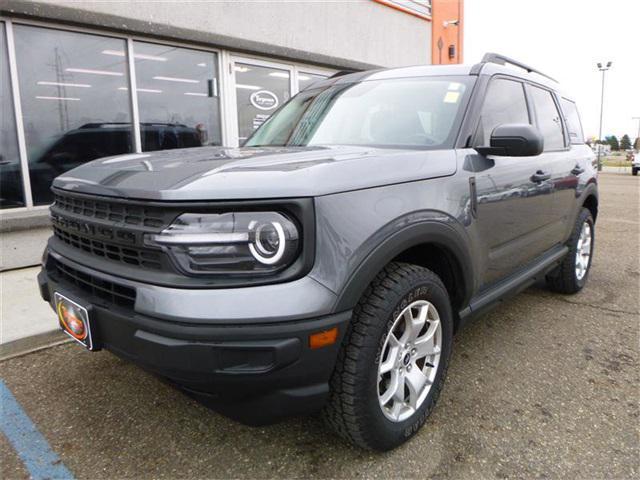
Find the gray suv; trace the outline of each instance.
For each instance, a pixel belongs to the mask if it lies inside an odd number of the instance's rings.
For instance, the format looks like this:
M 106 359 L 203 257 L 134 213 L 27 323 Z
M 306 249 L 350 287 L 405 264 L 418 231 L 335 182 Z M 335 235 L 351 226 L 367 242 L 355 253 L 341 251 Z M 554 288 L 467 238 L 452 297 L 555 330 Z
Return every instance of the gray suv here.
M 241 149 L 211 147 L 121 155 L 84 164 L 54 180 L 51 213 L 54 232 L 45 251 L 39 280 L 42 296 L 54 308 L 64 331 L 89 350 L 106 349 L 166 378 L 182 390 L 231 417 L 249 424 L 263 424 L 291 415 L 320 411 L 336 433 L 359 446 L 377 450 L 393 449 L 416 433 L 433 409 L 444 384 L 455 330 L 502 300 L 545 277 L 551 290 L 569 294 L 578 292 L 586 282 L 592 257 L 598 204 L 597 179 L 592 150 L 585 145 L 575 104 L 550 78 L 519 62 L 489 53 L 475 66 L 421 66 L 339 75 L 316 84 L 296 95 L 254 133 Z

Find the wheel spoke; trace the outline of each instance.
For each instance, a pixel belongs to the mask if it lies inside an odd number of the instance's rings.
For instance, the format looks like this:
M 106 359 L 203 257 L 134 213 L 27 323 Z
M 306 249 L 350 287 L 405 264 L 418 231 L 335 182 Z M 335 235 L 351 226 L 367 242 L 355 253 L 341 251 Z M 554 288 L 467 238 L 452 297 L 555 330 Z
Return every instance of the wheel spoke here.
M 418 404 L 419 398 L 428 382 L 426 375 L 416 366 L 414 364 L 414 368 L 407 372 L 404 378 L 409 391 L 409 396 L 408 403 L 412 408 L 417 409 L 419 405 Z
M 414 345 L 416 349 L 416 353 L 415 357 L 418 359 L 423 357 L 440 353 L 440 349 L 437 345 L 435 335 L 439 326 L 439 320 L 429 320 L 429 326 L 426 333 L 417 339 Z
M 393 334 L 391 334 L 388 343 L 387 355 L 386 360 L 380 363 L 379 371 L 379 375 L 381 375 L 391 371 L 394 366 L 399 352 L 400 346 L 397 340 Z M 390 339 L 393 338 L 393 341 Z
M 392 370 L 390 382 L 387 389 L 381 397 L 380 395 L 380 403 L 385 406 L 397 393 L 397 391 L 403 389 L 404 379 L 402 374 L 401 376 L 397 370 Z
M 428 316 L 429 304 L 420 307 L 416 316 L 411 315 L 411 332 L 408 340 L 411 342 L 415 342 L 422 329 L 424 326 Z
M 398 420 L 403 406 L 403 404 L 399 402 L 395 402 L 391 410 L 391 415 L 394 419 Z

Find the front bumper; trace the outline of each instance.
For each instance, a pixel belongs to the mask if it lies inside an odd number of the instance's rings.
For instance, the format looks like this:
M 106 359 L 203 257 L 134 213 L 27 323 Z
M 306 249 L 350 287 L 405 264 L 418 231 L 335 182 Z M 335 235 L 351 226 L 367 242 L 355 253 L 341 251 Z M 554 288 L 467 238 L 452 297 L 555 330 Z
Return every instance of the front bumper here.
M 93 340 L 99 345 L 117 355 L 166 378 L 194 396 L 225 414 L 242 422 L 252 424 L 269 423 L 282 417 L 310 412 L 321 408 L 328 396 L 328 384 L 342 339 L 351 315 L 349 311 L 336 314 L 294 320 L 253 323 L 228 321 L 222 325 L 217 317 L 213 323 L 204 323 L 200 317 L 195 322 L 188 318 L 161 319 L 140 312 L 133 306 L 118 305 L 90 292 L 80 284 L 58 274 L 58 270 L 50 268 L 53 261 L 75 268 L 81 268 L 84 275 L 91 275 L 96 283 L 109 276 L 86 268 L 50 251 L 45 266 L 38 276 L 42 298 L 51 303 L 54 290 L 89 308 Z M 316 350 L 309 347 L 309 334 L 338 327 L 338 342 Z M 255 300 L 248 295 L 236 308 L 240 311 Z M 307 299 L 298 297 L 302 305 Z

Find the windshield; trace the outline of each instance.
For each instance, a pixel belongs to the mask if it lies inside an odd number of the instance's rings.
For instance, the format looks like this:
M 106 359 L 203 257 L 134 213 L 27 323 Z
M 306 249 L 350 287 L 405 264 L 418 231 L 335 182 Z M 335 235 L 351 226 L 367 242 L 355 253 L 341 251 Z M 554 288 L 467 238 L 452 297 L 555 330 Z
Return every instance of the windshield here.
M 297 95 L 264 123 L 246 142 L 245 146 L 365 145 L 384 147 L 410 147 L 433 148 L 451 147 L 460 120 L 474 80 L 469 76 L 425 77 L 363 81 L 358 83 L 336 84 L 303 91 Z

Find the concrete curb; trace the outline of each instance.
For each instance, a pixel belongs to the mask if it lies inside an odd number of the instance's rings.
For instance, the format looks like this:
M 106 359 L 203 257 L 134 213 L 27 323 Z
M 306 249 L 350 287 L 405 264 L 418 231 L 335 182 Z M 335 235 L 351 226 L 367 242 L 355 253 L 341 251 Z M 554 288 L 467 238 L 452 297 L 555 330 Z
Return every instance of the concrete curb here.
M 58 345 L 73 341 L 60 330 L 54 330 L 16 340 L 0 345 L 0 362 L 13 358 L 45 349 Z

